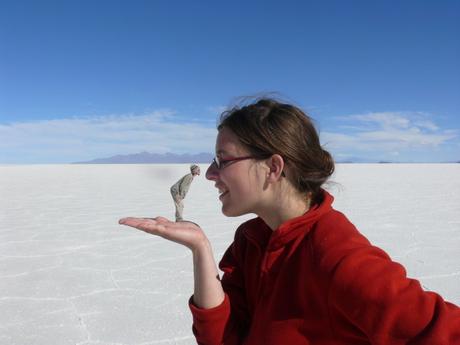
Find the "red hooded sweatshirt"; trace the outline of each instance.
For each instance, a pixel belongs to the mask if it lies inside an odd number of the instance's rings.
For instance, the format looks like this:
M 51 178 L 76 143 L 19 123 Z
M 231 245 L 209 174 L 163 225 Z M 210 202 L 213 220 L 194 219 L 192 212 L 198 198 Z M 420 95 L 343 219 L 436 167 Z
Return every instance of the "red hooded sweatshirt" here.
M 201 309 L 193 304 L 193 296 L 190 300 L 190 306 L 193 316 L 193 331 L 199 344 L 294 345 L 370 344 L 379 345 L 417 345 L 460 345 L 460 308 L 445 301 L 437 294 L 424 291 L 417 280 L 407 278 L 405 269 L 399 264 L 392 261 L 384 251 L 371 245 L 345 216 L 331 207 L 333 197 L 324 191 L 324 201 L 302 216 L 289 220 L 273 231 L 259 218 L 247 221 L 237 229 L 234 241 L 227 250 L 219 266 L 223 272 L 222 285 L 225 292 L 225 299 L 221 305 L 211 309 Z

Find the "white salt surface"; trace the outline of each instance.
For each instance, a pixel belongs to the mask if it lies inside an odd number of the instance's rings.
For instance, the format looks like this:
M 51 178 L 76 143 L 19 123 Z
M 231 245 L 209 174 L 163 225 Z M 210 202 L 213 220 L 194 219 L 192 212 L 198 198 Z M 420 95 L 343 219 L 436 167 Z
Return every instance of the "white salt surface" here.
M 142 232 L 116 224 L 118 219 L 125 216 L 165 216 L 172 219 L 174 211 L 168 187 L 187 172 L 188 165 L 51 165 L 47 166 L 0 166 L 0 344 L 43 345 L 107 345 L 194 344 L 187 302 L 193 290 L 191 255 L 188 249 Z M 425 289 L 438 292 L 448 300 L 460 306 L 460 164 L 418 165 L 344 165 L 339 166 L 329 189 L 335 197 L 335 208 L 342 211 L 373 243 L 381 247 L 407 268 L 408 275 L 421 281 Z M 194 180 L 185 202 L 185 218 L 199 223 L 208 234 L 218 260 L 232 240 L 234 231 L 239 223 L 251 217 L 227 218 L 222 215 L 215 187 L 202 175 Z

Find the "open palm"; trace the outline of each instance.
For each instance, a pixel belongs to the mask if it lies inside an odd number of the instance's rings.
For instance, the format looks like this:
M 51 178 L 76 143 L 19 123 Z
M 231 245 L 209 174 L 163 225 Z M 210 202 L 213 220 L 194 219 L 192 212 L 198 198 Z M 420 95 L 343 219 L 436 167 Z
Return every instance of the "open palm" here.
M 142 218 L 128 217 L 119 220 L 119 224 L 129 226 L 151 234 L 159 236 L 171 241 L 181 244 L 193 250 L 205 241 L 207 240 L 206 236 L 200 227 L 195 223 L 187 221 L 173 222 L 163 217 L 149 218 Z

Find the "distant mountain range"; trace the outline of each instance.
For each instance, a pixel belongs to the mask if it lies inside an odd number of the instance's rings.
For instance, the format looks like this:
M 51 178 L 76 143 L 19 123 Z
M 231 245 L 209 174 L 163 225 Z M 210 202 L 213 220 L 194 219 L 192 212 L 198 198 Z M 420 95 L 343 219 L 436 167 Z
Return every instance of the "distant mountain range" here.
M 178 154 L 170 153 L 160 154 L 145 152 L 123 155 L 117 155 L 105 158 L 99 158 L 88 161 L 76 162 L 72 164 L 137 164 L 160 163 L 210 163 L 214 156 L 210 153 L 186 154 Z
M 99 158 L 88 161 L 76 162 L 72 164 L 148 164 L 163 163 L 167 164 L 182 163 L 210 163 L 214 156 L 210 153 L 186 154 L 178 154 L 170 153 L 160 154 L 145 152 L 141 152 L 135 154 L 117 155 L 105 158 Z M 352 157 L 348 159 L 337 160 L 336 163 L 382 163 L 380 164 L 389 163 L 400 163 L 402 162 L 397 162 L 378 160 L 367 159 L 359 157 Z M 460 163 L 460 161 L 456 162 L 449 162 L 452 163 Z

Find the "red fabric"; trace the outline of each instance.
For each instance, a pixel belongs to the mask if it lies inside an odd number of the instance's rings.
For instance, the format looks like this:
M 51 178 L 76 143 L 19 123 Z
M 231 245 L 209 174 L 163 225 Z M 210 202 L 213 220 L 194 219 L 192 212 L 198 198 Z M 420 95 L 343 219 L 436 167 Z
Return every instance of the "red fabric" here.
M 191 298 L 190 305 L 193 316 L 193 331 L 199 344 L 294 345 L 309 344 L 322 345 L 343 344 L 358 345 L 362 344 L 387 345 L 409 344 L 414 345 L 460 345 L 460 308 L 443 300 L 439 295 L 423 290 L 418 281 L 406 277 L 405 269 L 399 264 L 392 261 L 384 251 L 371 245 L 341 213 L 331 208 L 333 197 L 324 191 L 324 201 L 304 215 L 284 223 L 274 233 L 259 217 L 241 225 L 236 232 L 234 243 L 229 247 L 220 263 L 220 268 L 224 272 L 222 283 L 226 296 L 224 302 L 215 308 L 207 310 L 195 307 Z

